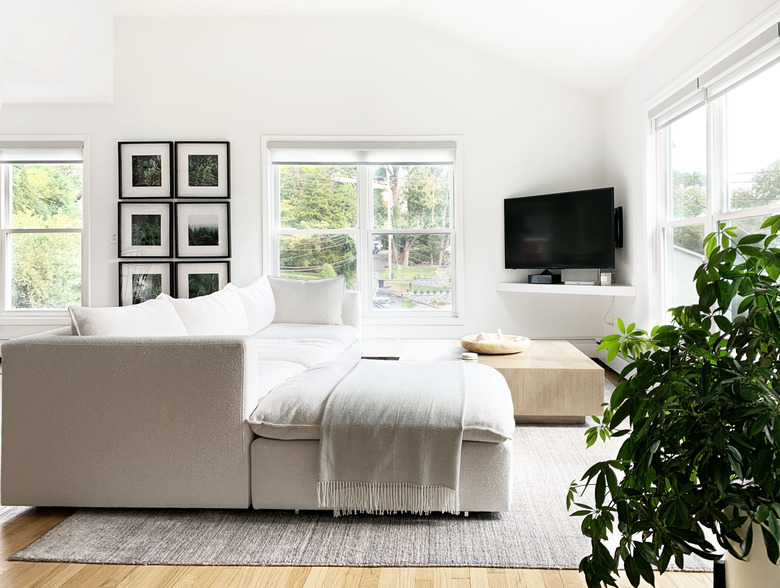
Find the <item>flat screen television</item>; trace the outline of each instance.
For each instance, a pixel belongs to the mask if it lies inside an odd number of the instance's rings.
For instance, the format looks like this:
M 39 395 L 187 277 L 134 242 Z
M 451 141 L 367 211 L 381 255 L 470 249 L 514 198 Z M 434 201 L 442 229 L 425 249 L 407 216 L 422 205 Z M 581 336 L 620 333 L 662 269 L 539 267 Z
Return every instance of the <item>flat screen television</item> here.
M 615 261 L 615 222 L 614 187 L 504 199 L 505 267 L 509 269 L 588 269 L 613 268 Z

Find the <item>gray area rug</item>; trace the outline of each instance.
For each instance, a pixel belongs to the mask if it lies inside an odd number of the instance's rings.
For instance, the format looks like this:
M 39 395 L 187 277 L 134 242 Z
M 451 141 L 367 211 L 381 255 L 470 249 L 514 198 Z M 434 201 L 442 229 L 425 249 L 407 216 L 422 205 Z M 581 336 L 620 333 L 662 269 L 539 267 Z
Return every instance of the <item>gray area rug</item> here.
M 214 565 L 377 566 L 445 566 L 545 568 L 576 569 L 581 558 L 588 552 L 588 543 L 579 530 L 580 520 L 568 517 L 564 499 L 571 480 L 578 479 L 592 463 L 613 457 L 618 445 L 599 443 L 586 451 L 583 426 L 517 426 L 514 441 L 515 460 L 513 510 L 502 514 L 472 513 L 468 518 L 446 515 L 418 516 L 353 516 L 334 518 L 327 513 L 274 511 L 113 509 L 81 509 L 27 548 L 8 559 L 19 561 L 60 561 L 86 563 Z M 693 562 L 686 569 L 711 570 L 711 563 Z

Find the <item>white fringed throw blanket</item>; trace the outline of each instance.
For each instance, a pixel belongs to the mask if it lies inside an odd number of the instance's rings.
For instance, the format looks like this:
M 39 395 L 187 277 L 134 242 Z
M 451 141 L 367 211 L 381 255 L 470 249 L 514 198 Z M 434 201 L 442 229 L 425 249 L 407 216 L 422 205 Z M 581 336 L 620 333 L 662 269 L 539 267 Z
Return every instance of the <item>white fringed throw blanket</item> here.
M 320 464 L 318 495 L 320 507 L 333 509 L 335 516 L 360 512 L 379 514 L 398 512 L 425 514 L 435 511 L 457 514 L 459 510 L 459 477 L 463 428 L 465 388 L 461 362 L 395 362 L 363 360 L 335 386 L 326 403 L 321 423 Z

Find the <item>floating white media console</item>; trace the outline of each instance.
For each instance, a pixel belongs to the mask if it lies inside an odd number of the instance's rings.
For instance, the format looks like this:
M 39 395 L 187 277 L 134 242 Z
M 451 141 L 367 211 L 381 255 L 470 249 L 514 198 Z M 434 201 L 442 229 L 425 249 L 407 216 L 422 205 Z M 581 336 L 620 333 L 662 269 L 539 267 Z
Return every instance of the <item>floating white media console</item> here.
M 614 284 L 610 286 L 590 285 L 556 284 L 544 284 L 512 283 L 500 282 L 496 284 L 496 290 L 500 292 L 512 292 L 542 294 L 561 294 L 582 295 L 613 296 L 632 297 L 636 296 L 636 288 L 633 286 Z

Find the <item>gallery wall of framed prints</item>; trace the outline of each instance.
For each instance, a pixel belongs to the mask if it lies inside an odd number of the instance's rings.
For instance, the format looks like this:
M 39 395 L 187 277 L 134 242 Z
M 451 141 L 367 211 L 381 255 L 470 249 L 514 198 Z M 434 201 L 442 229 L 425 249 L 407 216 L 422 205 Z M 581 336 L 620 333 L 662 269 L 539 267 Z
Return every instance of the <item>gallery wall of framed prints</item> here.
M 209 294 L 224 287 L 230 279 L 231 236 L 230 195 L 230 144 L 226 141 L 133 141 L 118 143 L 118 223 L 117 227 L 119 296 L 119 305 L 137 304 L 156 297 L 161 293 L 181 298 L 191 298 Z

